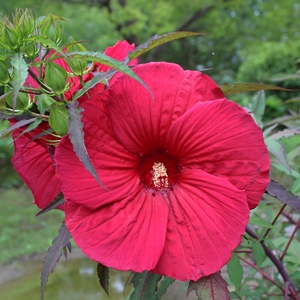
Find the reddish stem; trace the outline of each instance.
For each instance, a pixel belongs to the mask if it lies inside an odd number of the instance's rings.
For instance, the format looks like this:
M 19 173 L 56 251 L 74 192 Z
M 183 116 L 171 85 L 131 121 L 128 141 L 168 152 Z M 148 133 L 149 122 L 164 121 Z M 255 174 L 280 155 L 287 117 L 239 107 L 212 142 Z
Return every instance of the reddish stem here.
M 281 262 L 283 260 L 285 255 L 286 255 L 288 249 L 300 225 L 300 219 L 299 219 L 293 231 L 285 248 L 281 256 L 280 257 Z
M 286 206 L 286 205 L 285 203 L 277 214 L 272 223 L 270 224 L 274 225 L 277 220 L 282 213 Z M 268 228 L 263 237 L 265 239 L 268 234 L 271 230 L 271 228 Z
M 267 246 L 264 242 L 265 241 L 260 241 L 260 242 L 264 249 L 265 253 L 270 259 L 274 264 L 278 270 L 284 280 L 285 283 L 289 285 L 289 289 L 294 298 L 291 299 L 300 300 L 298 296 L 295 288 L 292 283 L 290 278 L 283 264 L 273 253 Z M 250 236 L 256 240 L 260 240 L 259 236 L 248 226 L 247 224 L 246 231 Z
M 264 272 L 254 264 L 246 259 L 239 255 L 237 255 L 239 258 L 240 259 L 250 266 L 256 270 L 261 274 L 268 280 L 278 287 L 282 292 L 285 292 L 284 288 L 283 288 L 274 281 L 269 275 Z

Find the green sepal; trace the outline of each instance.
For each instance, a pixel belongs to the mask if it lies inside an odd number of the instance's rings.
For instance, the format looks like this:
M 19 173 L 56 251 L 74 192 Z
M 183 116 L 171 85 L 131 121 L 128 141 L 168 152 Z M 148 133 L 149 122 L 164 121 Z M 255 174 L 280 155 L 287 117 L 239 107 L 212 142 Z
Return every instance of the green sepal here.
M 66 90 L 67 84 L 66 82 L 67 78 L 67 73 L 64 68 L 50 61 L 48 61 L 46 66 L 45 69 L 45 81 L 46 85 L 50 87 L 56 95 L 60 95 Z
M 68 132 L 68 112 L 65 106 L 61 106 L 57 104 L 51 105 L 49 117 L 48 121 L 50 126 L 59 136 L 63 136 L 67 134 Z
M 46 111 L 50 109 L 51 105 L 52 105 L 56 102 L 53 98 L 46 94 L 41 94 L 43 95 L 36 95 L 36 104 L 40 113 L 44 113 Z

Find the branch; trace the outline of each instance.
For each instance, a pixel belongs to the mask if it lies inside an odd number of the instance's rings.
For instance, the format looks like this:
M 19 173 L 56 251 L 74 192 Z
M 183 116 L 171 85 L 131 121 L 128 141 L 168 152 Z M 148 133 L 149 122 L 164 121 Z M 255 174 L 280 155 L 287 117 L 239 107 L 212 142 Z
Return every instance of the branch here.
M 215 7 L 212 5 L 211 5 L 204 8 L 199 9 L 186 20 L 183 24 L 178 27 L 175 31 L 183 31 L 187 29 L 188 27 L 189 26 L 194 22 L 205 15 L 212 9 Z
M 273 253 L 264 242 L 265 241 L 260 241 L 260 242 L 264 249 L 266 254 L 274 264 L 278 270 L 284 280 L 284 281 L 289 288 L 293 296 L 293 299 L 298 300 L 300 300 L 300 299 L 297 295 L 296 289 L 295 288 L 292 283 L 290 278 L 283 264 Z M 246 231 L 250 236 L 256 240 L 259 240 L 259 237 L 247 224 Z
M 209 6 L 199 9 L 188 18 L 185 22 L 175 29 L 175 31 L 182 31 L 187 30 L 188 27 L 194 22 L 205 15 L 214 8 L 214 5 L 209 5 Z M 162 52 L 163 52 L 167 45 L 168 44 L 165 44 L 161 46 L 156 48 L 148 54 L 146 61 L 152 61 Z
M 257 271 L 261 274 L 268 280 L 274 284 L 276 286 L 283 292 L 285 292 L 285 289 L 280 286 L 280 285 L 276 283 L 276 281 L 272 279 L 269 275 L 264 272 L 259 268 L 255 265 L 246 259 L 239 255 L 237 255 L 239 259 L 243 261 Z

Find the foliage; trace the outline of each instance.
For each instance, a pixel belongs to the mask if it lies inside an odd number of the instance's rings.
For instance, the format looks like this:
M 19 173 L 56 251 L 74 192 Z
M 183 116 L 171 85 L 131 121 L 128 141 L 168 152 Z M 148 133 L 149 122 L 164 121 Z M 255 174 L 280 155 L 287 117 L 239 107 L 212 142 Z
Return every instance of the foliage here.
M 47 150 L 51 155 L 51 147 L 55 147 L 62 137 L 69 134 L 74 151 L 84 166 L 101 186 L 105 187 L 99 177 L 85 147 L 83 128 L 81 117 L 80 101 L 97 87 L 105 88 L 118 70 L 136 80 L 152 95 L 148 87 L 131 69 L 127 64 L 137 57 L 167 42 L 188 36 L 198 36 L 183 44 L 173 44 L 181 54 L 184 47 L 189 49 L 186 55 L 195 50 L 204 38 L 192 33 L 172 33 L 154 37 L 130 52 L 122 62 L 98 52 L 86 51 L 84 47 L 73 39 L 68 43 L 63 42 L 60 22 L 65 21 L 56 15 L 49 15 L 44 18 L 36 20 L 30 12 L 21 10 L 16 13 L 14 23 L 5 18 L 0 24 L 1 35 L 0 40 L 2 64 L 1 84 L 6 88 L 0 102 L 2 119 L 11 119 L 11 127 L 1 130 L 0 137 L 5 137 L 6 133 L 19 129 L 25 129 L 23 134 L 39 127 L 41 122 L 47 123 L 49 128 L 41 131 L 40 135 L 29 138 L 36 141 L 43 135 L 51 136 L 52 139 L 46 139 Z M 299 114 L 294 112 L 276 119 L 265 121 L 266 100 L 263 93 L 259 92 L 247 104 L 248 110 L 262 129 L 272 160 L 272 178 L 262 202 L 252 213 L 243 239 L 227 265 L 231 296 L 237 299 L 252 297 L 272 297 L 283 296 L 287 299 L 299 299 L 299 278 L 299 233 L 300 181 L 299 158 L 297 154 L 300 148 L 299 131 Z M 121 1 L 111 3 L 106 12 L 109 16 L 110 21 L 122 27 L 118 33 L 124 36 L 133 35 L 136 40 L 145 32 L 145 26 L 150 22 L 144 15 L 146 10 L 151 10 L 151 3 L 145 0 L 143 9 L 134 9 Z M 160 299 L 169 286 L 173 283 L 173 279 L 146 271 L 133 274 L 129 281 L 134 286 L 127 299 Z M 256 73 L 251 71 L 251 67 L 262 72 L 270 67 L 270 77 L 278 68 L 271 69 L 275 60 L 290 68 L 288 72 L 296 72 L 292 65 L 282 59 L 294 52 L 295 43 L 291 42 L 290 48 L 278 48 L 285 51 L 274 51 L 272 44 L 266 44 L 267 51 L 260 56 L 249 56 L 240 69 L 240 73 L 251 77 Z M 195 289 L 198 299 L 230 299 L 227 284 L 218 271 L 217 272 L 189 284 L 188 293 Z M 41 289 L 42 299 L 48 277 L 62 253 L 62 249 L 69 246 L 70 234 L 64 225 L 47 253 L 43 269 Z M 221 87 L 225 94 L 262 90 L 283 90 L 282 88 L 261 84 L 243 84 L 231 85 L 223 84 Z M 156 31 L 159 26 L 166 31 L 178 18 L 175 13 L 183 9 L 183 3 L 177 2 L 171 5 L 168 1 L 161 1 L 160 8 L 173 10 L 175 14 L 169 16 L 171 22 L 162 22 L 157 18 L 148 31 Z M 98 276 L 101 285 L 108 294 L 109 279 L 107 267 L 98 264 Z M 242 10 L 241 1 L 235 4 L 219 0 L 218 5 L 223 8 L 222 13 Z M 265 15 L 265 21 L 270 19 L 267 4 L 254 4 L 251 0 L 246 3 L 255 8 L 254 13 Z M 98 65 L 113 68 L 111 72 L 99 72 L 100 76 L 94 76 L 93 67 Z M 207 3 L 203 3 L 200 10 L 204 15 L 210 11 L 215 15 L 217 11 Z M 63 200 L 59 197 L 57 204 L 44 208 L 43 212 L 62 204 Z M 8 234 L 5 229 L 1 239 L 6 243 Z M 160 16 L 161 11 L 154 9 L 151 14 Z M 92 73 L 94 81 L 89 81 L 85 76 Z M 134 31 L 129 31 L 132 20 L 136 27 Z M 188 9 L 195 10 L 194 3 L 188 3 Z M 224 22 L 224 28 L 231 28 L 232 24 Z M 224 42 L 217 32 L 212 30 L 217 38 Z M 258 20 L 248 30 L 256 28 Z M 76 90 L 71 90 L 77 83 L 80 87 Z M 28 78 L 34 82 L 29 86 Z M 283 24 L 287 26 L 286 15 Z M 20 95 L 27 95 L 26 101 Z M 223 68 L 229 67 L 225 62 Z M 248 32 L 244 23 L 243 29 Z M 257 52 L 264 51 L 253 48 Z M 237 13 L 230 15 L 235 18 Z M 228 53 L 234 53 L 231 48 Z M 71 96 L 65 96 L 71 91 Z

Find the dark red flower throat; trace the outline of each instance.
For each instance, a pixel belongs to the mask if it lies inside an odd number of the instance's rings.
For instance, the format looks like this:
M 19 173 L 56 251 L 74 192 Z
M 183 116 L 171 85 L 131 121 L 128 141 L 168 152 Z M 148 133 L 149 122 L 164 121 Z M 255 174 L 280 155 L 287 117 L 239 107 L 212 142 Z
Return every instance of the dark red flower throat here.
M 178 160 L 173 156 L 169 154 L 164 150 L 160 149 L 156 150 L 153 150 L 142 156 L 139 163 L 138 169 L 142 183 L 148 188 L 153 189 L 153 196 L 155 196 L 155 192 L 160 191 L 167 191 L 168 189 L 173 190 L 173 186 L 177 184 L 181 168 Z

